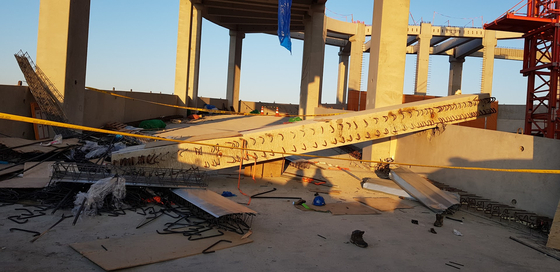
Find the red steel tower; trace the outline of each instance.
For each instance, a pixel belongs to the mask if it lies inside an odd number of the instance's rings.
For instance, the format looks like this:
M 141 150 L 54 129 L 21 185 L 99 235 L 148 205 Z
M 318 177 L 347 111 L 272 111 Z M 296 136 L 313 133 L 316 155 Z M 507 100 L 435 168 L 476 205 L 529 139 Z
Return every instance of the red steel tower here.
M 520 32 L 524 33 L 525 44 L 522 74 L 528 78 L 527 96 L 524 134 L 560 139 L 560 109 L 558 103 L 558 92 L 560 57 L 560 19 L 559 0 L 529 0 L 523 5 L 516 9 L 516 7 L 527 0 L 523 0 L 499 18 L 484 26 L 485 29 Z M 518 12 L 526 7 L 526 13 Z

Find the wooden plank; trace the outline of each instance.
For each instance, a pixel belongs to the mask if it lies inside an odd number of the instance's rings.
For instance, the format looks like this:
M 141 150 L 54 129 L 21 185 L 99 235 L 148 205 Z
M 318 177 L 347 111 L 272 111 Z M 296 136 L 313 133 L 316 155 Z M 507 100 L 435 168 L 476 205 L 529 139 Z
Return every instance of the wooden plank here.
M 133 235 L 115 239 L 101 239 L 88 242 L 72 244 L 70 246 L 75 250 L 102 268 L 108 271 L 133 267 L 186 257 L 202 253 L 203 250 L 220 240 L 229 240 L 233 243 L 221 242 L 210 249 L 215 251 L 240 245 L 252 242 L 252 239 L 241 239 L 241 235 L 231 232 L 224 231 L 224 235 L 200 240 L 190 241 L 186 237 L 181 234 L 171 234 L 163 235 L 157 234 L 137 235 Z
M 50 151 L 54 149 L 54 147 L 48 146 L 41 146 L 40 143 L 45 141 L 40 141 L 30 140 L 19 138 L 14 138 L 6 137 L 4 138 L 0 138 L 0 144 L 2 144 L 9 148 L 30 144 L 34 144 L 27 146 L 13 149 L 14 151 L 22 153 L 37 152 L 41 153 L 45 153 Z
M 79 139 L 73 138 L 68 139 L 64 139 L 62 143 L 54 146 L 43 146 L 39 144 L 49 141 L 40 141 L 30 140 L 19 138 L 6 137 L 2 138 L 0 136 L 0 143 L 10 148 L 24 145 L 31 144 L 32 145 L 16 148 L 14 148 L 13 151 L 24 153 L 36 152 L 41 153 L 45 153 L 57 148 L 67 147 L 66 146 L 78 144 Z
M 308 191 L 317 193 L 328 194 L 333 194 L 337 195 L 341 193 L 341 190 L 324 189 L 320 188 L 316 188 L 314 189 L 308 189 Z
M 255 163 L 248 165 L 247 164 L 244 168 L 244 175 L 250 177 L 254 176 L 253 175 L 254 173 L 255 178 L 262 178 L 263 176 L 263 167 L 262 163 L 253 164 Z
M 354 201 L 355 200 L 371 207 L 377 210 L 382 211 L 392 211 L 396 209 L 409 209 L 414 207 L 406 204 L 401 200 L 397 200 L 392 198 L 386 197 L 354 197 Z
M 24 178 L 50 178 L 53 172 L 52 165 L 56 162 L 52 161 L 48 161 L 46 162 L 25 162 L 24 167 L 25 171 L 23 175 Z
M 16 165 L 12 163 L 8 163 L 10 164 L 0 165 L 0 175 L 3 175 L 16 172 L 24 169 L 23 165 L 21 165 L 13 166 Z M 10 167 L 9 169 L 5 170 L 3 170 L 7 168 Z
M 33 124 L 35 135 L 35 139 L 37 140 L 50 139 L 54 137 L 54 135 L 51 135 L 51 127 L 49 126 L 38 124 Z M 32 102 L 30 103 L 32 116 L 34 118 L 40 119 L 47 120 L 46 116 L 40 109 L 37 103 L 36 102 Z
M 18 177 L 2 181 L 0 181 L 0 188 L 43 188 L 47 186 L 50 181 L 52 174 L 52 166 L 55 162 L 49 161 L 41 163 L 39 162 L 27 162 L 21 167 L 25 170 L 27 170 L 23 173 L 23 177 Z M 36 167 L 35 165 L 39 163 Z M 18 167 L 14 167 L 13 169 Z
M 263 178 L 274 177 L 280 177 L 283 173 L 285 159 L 281 159 L 268 161 L 263 163 L 262 176 Z
M 373 209 L 358 202 L 342 202 L 338 203 L 328 203 L 323 206 L 309 206 L 319 211 L 330 211 L 334 215 L 371 215 L 380 214 L 379 212 Z
M 278 177 L 283 174 L 283 172 L 285 159 L 283 158 L 280 159 L 277 159 L 269 161 L 259 162 L 255 164 L 247 164 L 244 168 L 243 174 L 246 176 L 253 177 L 253 170 L 256 178 Z
M 553 223 L 548 236 L 547 247 L 548 247 L 560 250 L 560 202 L 559 202 L 554 218 Z
M 50 178 L 46 177 L 48 178 L 16 178 L 0 181 L 0 188 L 43 188 L 47 186 L 50 180 Z

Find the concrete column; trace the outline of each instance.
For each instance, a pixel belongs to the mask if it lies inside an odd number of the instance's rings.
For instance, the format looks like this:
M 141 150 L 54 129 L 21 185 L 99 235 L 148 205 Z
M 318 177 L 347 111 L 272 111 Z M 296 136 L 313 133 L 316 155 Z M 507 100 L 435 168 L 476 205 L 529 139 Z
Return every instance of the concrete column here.
M 349 58 L 350 54 L 348 52 L 344 52 L 342 47 L 339 53 L 338 75 L 337 92 L 336 105 L 342 105 L 344 110 L 346 108 L 347 91 L 348 77 L 348 70 Z
M 64 97 L 63 108 L 70 122 L 76 124 L 83 124 L 84 116 L 85 81 L 86 77 L 88 36 L 89 28 L 90 0 L 70 0 L 48 1 L 42 0 L 40 4 L 36 63 Z
M 299 114 L 311 115 L 315 113 L 315 108 L 319 106 L 321 102 L 323 69 L 326 34 L 326 26 L 324 16 L 325 4 L 313 4 L 310 9 L 304 21 L 305 28 L 303 57 L 302 64 L 302 75 L 300 93 Z
M 176 68 L 174 94 L 180 98 L 179 105 L 197 106 L 198 88 L 198 80 L 200 56 L 201 29 L 202 23 L 202 16 L 200 6 L 194 4 L 189 0 L 180 0 L 179 9 L 179 17 L 177 47 Z M 186 110 L 179 110 L 179 114 L 185 114 Z
M 463 64 L 465 60 L 466 59 L 462 58 L 457 59 L 452 56 L 449 57 L 450 66 L 449 73 L 448 94 L 449 96 L 454 95 L 457 91 L 461 89 Z
M 365 42 L 365 24 L 358 23 L 356 29 L 356 34 L 348 39 L 351 43 L 350 69 L 349 78 L 348 89 L 352 90 L 361 91 L 361 76 L 362 70 L 363 50 L 363 46 Z
M 229 58 L 228 65 L 227 88 L 227 92 L 226 97 L 228 101 L 228 105 L 233 107 L 236 112 L 240 111 L 239 110 L 239 93 L 241 65 L 242 51 L 242 42 L 245 36 L 245 33 L 230 30 L 230 39 Z
M 416 69 L 415 84 L 415 89 L 414 94 L 419 95 L 426 95 L 427 91 L 428 78 L 429 66 L 430 48 L 430 44 L 432 37 L 432 25 L 429 23 L 422 23 L 420 29 L 420 34 L 418 37 L 418 44 Z
M 492 94 L 493 74 L 494 67 L 495 49 L 497 45 L 496 32 L 492 30 L 485 30 L 483 40 L 482 38 L 483 52 L 482 77 L 481 82 L 481 92 L 484 93 Z
M 368 81 L 366 109 L 371 109 L 394 105 L 402 103 L 404 80 L 404 71 L 406 59 L 406 48 L 408 21 L 410 0 L 375 0 L 374 4 Z M 366 160 L 378 160 L 394 156 L 390 150 L 395 150 L 396 140 L 383 141 L 374 141 L 375 147 L 369 146 L 363 149 L 363 158 Z

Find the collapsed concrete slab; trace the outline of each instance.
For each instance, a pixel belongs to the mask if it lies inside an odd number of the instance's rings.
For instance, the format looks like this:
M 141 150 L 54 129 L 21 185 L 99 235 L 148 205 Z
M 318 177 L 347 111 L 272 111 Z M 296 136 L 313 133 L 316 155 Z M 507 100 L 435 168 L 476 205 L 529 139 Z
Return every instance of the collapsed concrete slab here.
M 444 97 L 375 109 L 318 118 L 292 123 L 244 131 L 240 127 L 239 136 L 223 138 L 137 150 L 122 150 L 112 154 L 113 165 L 124 166 L 140 166 L 182 169 L 182 168 L 199 167 L 204 170 L 213 170 L 284 157 L 286 154 L 291 155 L 304 153 L 395 136 L 429 129 L 446 124 L 453 124 L 476 119 L 480 116 L 495 113 L 491 106 L 492 99 L 486 94 L 473 94 Z

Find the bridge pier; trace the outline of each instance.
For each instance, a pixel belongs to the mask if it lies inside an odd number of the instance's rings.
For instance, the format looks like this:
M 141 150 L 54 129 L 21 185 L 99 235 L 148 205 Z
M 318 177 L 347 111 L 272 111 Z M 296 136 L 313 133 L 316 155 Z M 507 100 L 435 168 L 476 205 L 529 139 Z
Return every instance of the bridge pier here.
M 302 64 L 302 72 L 300 92 L 299 115 L 313 115 L 316 107 L 320 105 L 321 101 L 324 58 L 326 35 L 327 34 L 324 14 L 325 8 L 325 4 L 312 4 L 309 13 L 311 15 L 305 15 L 304 24 L 305 30 Z
M 178 96 L 180 100 L 178 104 L 183 106 L 187 105 L 193 107 L 197 107 L 199 71 L 202 16 L 202 6 L 193 4 L 190 0 L 181 0 L 179 8 L 179 21 L 178 30 L 177 49 L 174 94 Z M 186 110 L 179 110 L 183 115 L 186 114 Z
M 342 105 L 343 108 L 346 109 L 347 97 L 348 71 L 349 58 L 350 54 L 344 51 L 344 48 L 341 48 L 338 54 L 339 56 L 338 75 L 337 90 L 336 105 Z
M 430 47 L 432 36 L 432 25 L 429 23 L 422 23 L 420 29 L 420 35 L 418 36 L 417 51 L 416 75 L 415 78 L 415 86 L 414 95 L 426 95 L 427 91 L 429 65 L 430 51 Z
M 239 112 L 239 101 L 241 65 L 242 51 L 242 45 L 245 34 L 241 32 L 235 31 L 230 30 L 230 37 L 229 58 L 228 65 L 227 88 L 226 98 L 228 101 L 228 105 L 234 108 L 234 111 Z
M 462 58 L 457 59 L 450 55 L 449 60 L 450 65 L 449 74 L 448 96 L 454 95 L 457 91 L 461 89 L 462 82 L 462 78 L 463 64 L 465 60 L 466 59 Z

